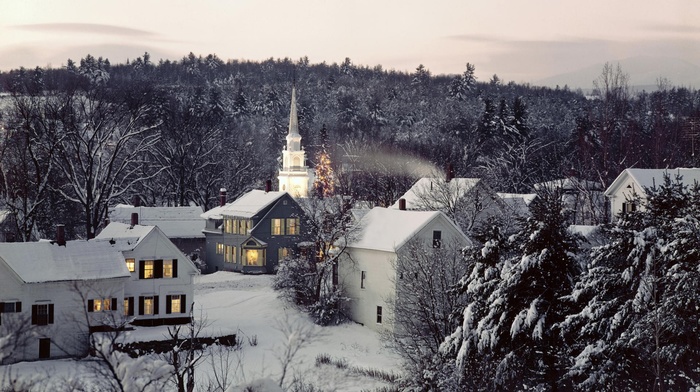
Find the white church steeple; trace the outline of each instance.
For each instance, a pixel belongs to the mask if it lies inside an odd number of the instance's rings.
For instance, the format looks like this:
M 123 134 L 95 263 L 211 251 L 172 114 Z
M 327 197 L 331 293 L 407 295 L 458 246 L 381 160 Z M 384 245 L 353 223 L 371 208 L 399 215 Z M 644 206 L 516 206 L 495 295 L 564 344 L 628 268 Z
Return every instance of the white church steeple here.
M 308 197 L 309 191 L 312 183 L 313 173 L 308 167 L 306 163 L 306 154 L 304 150 L 301 146 L 301 136 L 299 133 L 295 86 L 292 90 L 288 133 L 286 137 L 286 145 L 282 152 L 282 167 L 278 174 L 279 186 L 279 190 L 288 192 L 294 197 Z

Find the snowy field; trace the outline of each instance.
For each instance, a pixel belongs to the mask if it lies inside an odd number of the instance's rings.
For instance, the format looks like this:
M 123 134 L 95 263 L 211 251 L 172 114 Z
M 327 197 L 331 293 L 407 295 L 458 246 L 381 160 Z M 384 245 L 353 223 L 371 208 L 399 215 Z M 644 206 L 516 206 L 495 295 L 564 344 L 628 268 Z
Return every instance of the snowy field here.
M 214 274 L 195 277 L 195 316 L 204 319 L 205 328 L 200 336 L 220 336 L 236 333 L 242 343 L 242 349 L 232 351 L 225 362 L 230 370 L 229 377 L 237 387 L 229 390 L 234 391 L 242 390 L 241 386 L 263 379 L 274 384 L 279 382 L 282 372 L 282 357 L 288 347 L 295 346 L 301 336 L 310 336 L 308 343 L 299 343 L 299 349 L 290 362 L 285 377 L 285 386 L 295 378 L 314 385 L 316 391 L 370 391 L 389 386 L 388 382 L 358 373 L 355 368 L 376 370 L 395 374 L 399 374 L 399 358 L 384 346 L 377 333 L 358 325 L 349 323 L 338 326 L 319 327 L 310 322 L 308 317 L 280 299 L 271 287 L 271 275 L 245 275 L 227 272 L 218 272 Z M 41 380 L 35 390 L 65 389 L 60 385 L 68 386 L 72 378 L 81 377 L 86 361 L 63 360 L 26 362 L 0 368 L 0 378 L 8 372 L 24 377 L 34 377 Z M 167 335 L 167 327 L 138 327 L 126 338 L 132 341 L 163 340 Z M 212 355 L 204 358 L 197 369 L 197 391 L 201 389 L 212 376 L 213 361 L 220 361 L 224 356 Z M 344 361 L 348 367 L 326 364 L 316 367 L 316 358 L 320 355 L 328 356 L 334 361 Z M 254 389 L 259 391 L 268 390 L 264 387 Z

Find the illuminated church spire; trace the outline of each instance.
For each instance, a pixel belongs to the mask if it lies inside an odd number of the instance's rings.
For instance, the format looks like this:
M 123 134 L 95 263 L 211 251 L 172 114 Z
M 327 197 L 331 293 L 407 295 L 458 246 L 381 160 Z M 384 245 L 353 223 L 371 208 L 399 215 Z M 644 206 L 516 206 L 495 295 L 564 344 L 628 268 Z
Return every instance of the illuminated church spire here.
M 294 197 L 308 197 L 309 191 L 313 182 L 313 174 L 306 164 L 306 153 L 301 145 L 301 136 L 299 132 L 297 108 L 296 90 L 293 86 L 291 97 L 291 102 L 288 133 L 286 137 L 286 145 L 282 152 L 282 167 L 278 174 L 279 186 L 279 190 L 288 192 Z

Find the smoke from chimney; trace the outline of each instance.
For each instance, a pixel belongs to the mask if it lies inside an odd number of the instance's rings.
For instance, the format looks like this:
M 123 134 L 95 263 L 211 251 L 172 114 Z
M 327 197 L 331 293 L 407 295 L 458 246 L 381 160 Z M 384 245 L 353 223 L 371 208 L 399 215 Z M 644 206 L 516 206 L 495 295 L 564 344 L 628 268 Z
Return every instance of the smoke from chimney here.
M 131 228 L 139 224 L 139 217 L 138 213 L 135 213 L 135 212 L 131 214 Z
M 406 209 L 406 200 L 404 198 L 400 198 L 402 199 L 399 199 L 399 210 L 405 211 Z
M 222 207 L 226 204 L 227 198 L 227 192 L 226 188 L 220 188 L 219 200 L 220 202 L 220 207 Z
M 65 225 L 59 223 L 56 227 L 56 241 L 54 242 L 60 246 L 64 246 L 66 245 L 65 234 Z

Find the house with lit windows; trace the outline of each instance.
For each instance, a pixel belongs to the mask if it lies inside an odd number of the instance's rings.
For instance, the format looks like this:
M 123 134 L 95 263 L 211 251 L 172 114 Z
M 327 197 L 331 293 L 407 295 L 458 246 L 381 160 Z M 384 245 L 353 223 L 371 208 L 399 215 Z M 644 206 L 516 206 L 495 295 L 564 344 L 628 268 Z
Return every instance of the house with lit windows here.
M 11 363 L 19 361 L 86 355 L 88 348 L 88 334 L 90 330 L 112 325 L 118 320 L 123 320 L 121 304 L 124 300 L 124 289 L 130 275 L 121 253 L 108 242 L 78 240 L 64 242 L 63 227 L 59 225 L 59 232 L 55 241 L 46 241 L 15 243 L 0 243 L 0 363 Z
M 231 203 L 225 203 L 225 189 L 222 192 L 219 206 L 206 212 L 202 216 L 206 221 L 204 232 L 206 238 L 207 272 L 232 271 L 247 273 L 274 273 L 279 261 L 299 252 L 298 244 L 310 239 L 303 226 L 305 216 L 301 207 L 288 192 L 271 191 L 269 181 L 266 190 L 252 190 Z
M 193 299 L 193 277 L 199 273 L 196 267 L 189 258 L 185 256 L 179 248 L 172 243 L 158 226 L 138 225 L 138 214 L 132 214 L 132 224 L 113 222 L 106 226 L 94 241 L 108 243 L 121 252 L 130 277 L 124 284 L 124 296 L 121 308 L 125 317 L 133 318 L 131 324 L 148 326 L 157 325 L 183 324 L 189 322 L 189 312 Z
M 401 291 L 401 282 L 404 277 L 397 273 L 397 261 L 402 254 L 406 254 L 413 244 L 422 245 L 427 252 L 434 252 L 437 262 L 440 250 L 455 246 L 461 248 L 472 243 L 458 226 L 444 212 L 407 210 L 403 200 L 397 209 L 391 208 L 375 207 L 362 217 L 358 224 L 356 237 L 348 243 L 338 265 L 338 281 L 349 298 L 349 316 L 352 320 L 376 331 L 395 331 L 394 319 L 390 305 Z

